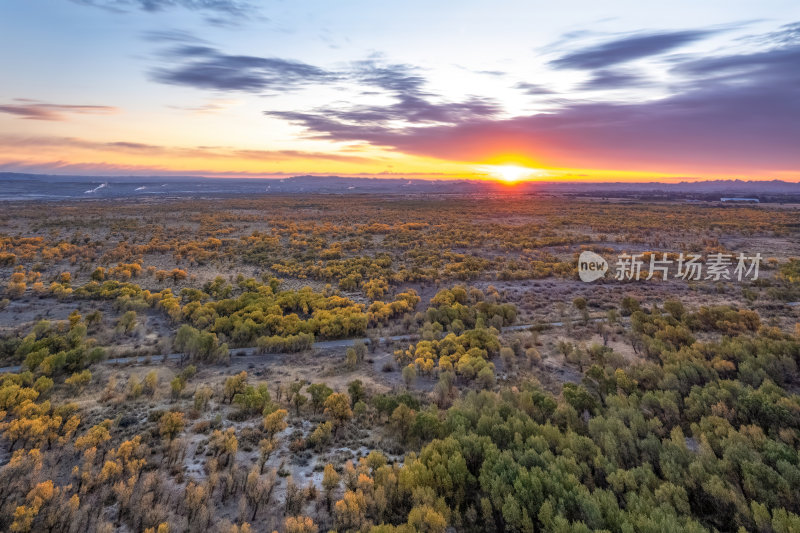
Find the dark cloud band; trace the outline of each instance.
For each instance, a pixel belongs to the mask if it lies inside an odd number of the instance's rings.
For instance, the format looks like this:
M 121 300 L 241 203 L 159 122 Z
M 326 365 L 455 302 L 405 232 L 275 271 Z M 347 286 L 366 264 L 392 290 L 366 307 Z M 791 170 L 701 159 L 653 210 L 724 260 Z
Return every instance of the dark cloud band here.
M 705 38 L 717 32 L 712 30 L 685 30 L 687 31 L 665 32 L 630 36 L 586 48 L 570 53 L 550 62 L 551 66 L 561 69 L 600 69 L 651 56 L 658 55 L 676 48 Z

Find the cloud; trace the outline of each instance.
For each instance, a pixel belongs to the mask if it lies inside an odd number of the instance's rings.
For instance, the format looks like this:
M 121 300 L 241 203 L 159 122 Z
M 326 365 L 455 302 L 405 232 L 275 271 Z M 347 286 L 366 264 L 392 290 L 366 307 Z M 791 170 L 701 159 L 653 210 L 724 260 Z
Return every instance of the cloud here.
M 560 69 L 600 69 L 642 58 L 661 54 L 679 47 L 705 38 L 718 32 L 714 30 L 686 30 L 678 31 L 633 35 L 599 44 L 566 54 L 561 57 L 550 62 L 550 66 Z
M 594 72 L 591 78 L 580 85 L 578 89 L 585 90 L 611 90 L 636 87 L 644 87 L 651 84 L 645 78 L 632 72 L 620 70 L 599 70 Z
M 102 142 L 70 137 L 41 136 L 37 137 L 8 136 L 0 136 L 0 153 L 6 150 L 17 152 L 21 149 L 45 153 L 49 150 L 58 153 L 66 149 L 76 149 L 107 153 L 128 154 L 139 156 L 166 156 L 180 158 L 249 160 L 271 162 L 277 162 L 295 159 L 316 160 L 357 163 L 370 162 L 375 160 L 357 155 L 297 150 L 273 150 L 241 149 L 224 146 L 198 146 L 190 147 L 168 146 L 126 141 L 116 141 Z
M 515 88 L 522 90 L 525 93 L 532 96 L 554 94 L 553 91 L 541 85 L 532 83 L 524 82 L 520 82 L 515 85 Z
M 213 99 L 202 104 L 191 106 L 182 106 L 170 105 L 169 108 L 181 111 L 194 113 L 197 114 L 216 114 L 239 104 L 241 101 L 230 99 Z
M 256 7 L 251 2 L 240 0 L 70 0 L 75 3 L 104 9 L 111 12 L 124 14 L 132 10 L 138 10 L 151 13 L 159 12 L 174 8 L 182 8 L 187 10 L 196 11 L 208 14 L 206 20 L 212 24 L 225 25 L 245 20 L 257 13 Z
M 270 91 L 284 91 L 301 89 L 308 86 L 344 82 L 359 86 L 362 94 L 386 94 L 395 100 L 389 105 L 349 105 L 344 108 L 326 107 L 313 110 L 311 114 L 325 115 L 334 121 L 353 121 L 365 124 L 384 125 L 394 120 L 412 124 L 427 123 L 452 123 L 496 115 L 502 108 L 491 98 L 472 96 L 458 102 L 448 102 L 425 89 L 427 81 L 417 68 L 406 64 L 388 64 L 377 58 L 355 61 L 336 71 L 325 69 L 297 61 L 275 58 L 226 54 L 211 46 L 190 40 L 188 36 L 168 34 L 164 39 L 182 43 L 167 50 L 161 56 L 172 64 L 151 70 L 151 77 L 157 82 L 221 91 L 263 94 Z M 285 112 L 266 112 L 271 116 L 297 121 L 310 113 L 289 111 Z
M 473 96 L 461 102 L 446 102 L 424 88 L 427 81 L 416 68 L 405 64 L 385 64 L 374 58 L 354 63 L 352 70 L 345 75 L 356 82 L 381 89 L 394 98 L 395 102 L 388 105 L 374 106 L 360 105 L 341 111 L 326 109 L 322 111 L 339 120 L 373 124 L 385 124 L 392 121 L 400 121 L 412 124 L 427 123 L 455 123 L 476 118 L 492 116 L 500 111 L 500 106 L 492 99 Z
M 224 54 L 215 48 L 198 44 L 181 44 L 164 51 L 162 56 L 170 65 L 153 69 L 150 74 L 154 80 L 162 83 L 223 91 L 233 91 L 258 93 L 269 90 L 283 90 L 296 89 L 310 84 L 334 81 L 335 74 L 302 62 L 276 58 Z
M 461 161 L 478 161 L 502 154 L 519 154 L 547 166 L 662 171 L 666 169 L 700 169 L 717 172 L 785 171 L 800 168 L 800 151 L 796 148 L 800 134 L 800 40 L 784 37 L 769 41 L 778 44 L 769 49 L 748 53 L 695 58 L 685 57 L 671 69 L 683 79 L 670 96 L 636 103 L 602 102 L 597 103 L 575 102 L 563 104 L 560 109 L 528 116 L 501 118 L 490 111 L 478 114 L 463 113 L 461 120 L 435 125 L 410 124 L 403 128 L 378 120 L 356 121 L 357 115 L 311 112 L 281 114 L 284 118 L 305 127 L 311 136 L 338 141 L 361 141 L 411 154 Z M 639 81 L 623 72 L 601 72 L 596 84 L 610 86 Z M 406 80 L 404 87 L 415 90 L 417 84 Z M 618 53 L 616 59 L 632 56 Z
M 475 73 L 489 76 L 498 77 L 506 76 L 508 74 L 504 71 L 496 70 L 477 70 L 479 71 L 475 71 Z
M 356 129 L 373 128 L 377 130 L 395 127 L 400 125 L 451 124 L 495 116 L 502 110 L 501 106 L 491 98 L 472 96 L 458 102 L 446 101 L 425 89 L 427 81 L 415 67 L 403 64 L 385 64 L 375 59 L 354 62 L 350 69 L 341 74 L 342 78 L 378 89 L 392 98 L 394 102 L 384 105 L 349 105 L 343 108 L 329 107 L 318 108 L 310 111 L 266 112 L 264 114 L 298 123 L 310 124 L 310 130 L 323 131 L 330 129 L 349 129 L 346 123 L 357 124 Z
M 500 106 L 490 99 L 471 97 L 461 102 L 451 102 L 433 103 L 420 97 L 406 95 L 401 97 L 397 102 L 383 106 L 354 106 L 347 109 L 320 108 L 307 112 L 286 111 L 282 112 L 264 111 L 266 115 L 282 119 L 305 126 L 308 130 L 317 134 L 312 136 L 323 138 L 335 138 L 339 136 L 357 141 L 365 132 L 367 137 L 372 133 L 378 134 L 389 131 L 402 131 L 402 128 L 432 124 L 457 124 L 492 117 L 501 111 Z
M 422 97 L 410 95 L 401 95 L 396 102 L 388 105 L 372 106 L 353 106 L 343 110 L 339 110 L 332 108 L 323 108 L 315 110 L 315 114 L 325 114 L 333 120 L 384 126 L 391 122 L 395 121 L 411 124 L 440 123 L 457 123 L 494 115 L 500 111 L 500 106 L 489 98 L 472 97 L 460 102 L 444 102 L 438 103 L 432 102 Z M 269 115 L 291 119 L 307 115 L 303 113 L 287 112 L 267 112 Z
M 61 121 L 67 120 L 66 114 L 110 114 L 119 111 L 115 107 L 95 105 L 76 105 L 54 104 L 40 102 L 35 100 L 23 99 L 14 99 L 18 103 L 0 105 L 0 113 L 12 114 L 22 118 L 30 120 Z
M 165 29 L 163 30 L 155 30 L 143 32 L 141 36 L 145 40 L 149 42 L 172 43 L 188 43 L 207 44 L 207 41 L 204 40 L 187 31 L 175 29 Z
M 703 78 L 715 77 L 728 79 L 755 78 L 762 80 L 769 77 L 777 77 L 776 82 L 787 76 L 792 81 L 800 70 L 800 33 L 795 33 L 795 42 L 768 50 L 746 54 L 710 57 L 684 61 L 674 66 L 673 73 Z M 788 35 L 793 34 L 789 30 Z
M 104 148 L 116 148 L 131 151 L 141 151 L 145 152 L 164 151 L 159 147 L 142 143 L 126 142 L 122 141 L 103 143 L 87 143 L 89 142 L 78 143 L 73 141 L 73 144 L 78 144 L 83 147 Z
M 420 75 L 415 67 L 405 64 L 385 64 L 375 57 L 365 60 L 357 61 L 352 64 L 350 76 L 361 83 L 383 89 L 396 95 L 406 95 L 421 96 L 426 94 L 423 90 L 426 80 Z
M 126 177 L 140 176 L 145 177 L 184 177 L 188 176 L 225 177 L 279 177 L 296 175 L 299 173 L 275 172 L 262 172 L 234 171 L 218 172 L 200 168 L 182 169 L 178 170 L 160 165 L 132 165 L 117 163 L 99 163 L 83 162 L 77 163 L 60 159 L 54 159 L 45 161 L 15 160 L 0 161 L 0 172 L 87 176 L 109 177 L 113 176 Z
M 276 151 L 256 150 L 236 150 L 231 153 L 233 157 L 266 161 L 279 161 L 289 159 L 306 159 L 355 163 L 363 163 L 373 161 L 373 159 L 351 155 L 345 155 L 334 153 L 301 151 L 295 150 L 280 150 Z

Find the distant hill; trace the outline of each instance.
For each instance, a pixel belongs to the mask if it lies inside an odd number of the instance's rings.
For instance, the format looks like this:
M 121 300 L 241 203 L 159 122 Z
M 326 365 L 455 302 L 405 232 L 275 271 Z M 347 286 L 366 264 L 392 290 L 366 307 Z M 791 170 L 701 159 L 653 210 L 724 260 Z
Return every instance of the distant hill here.
M 324 176 L 300 176 L 285 178 L 208 178 L 200 176 L 111 176 L 49 175 L 14 173 L 0 173 L 0 200 L 148 197 L 253 195 L 258 194 L 444 194 L 467 195 L 494 194 L 547 194 L 612 197 L 631 197 L 648 198 L 717 200 L 721 197 L 755 196 L 763 201 L 783 200 L 796 197 L 800 201 L 800 183 L 776 180 L 768 181 L 725 180 L 639 183 L 615 182 L 590 183 L 586 182 L 525 182 L 511 186 L 491 181 L 467 180 L 425 180 L 421 179 Z

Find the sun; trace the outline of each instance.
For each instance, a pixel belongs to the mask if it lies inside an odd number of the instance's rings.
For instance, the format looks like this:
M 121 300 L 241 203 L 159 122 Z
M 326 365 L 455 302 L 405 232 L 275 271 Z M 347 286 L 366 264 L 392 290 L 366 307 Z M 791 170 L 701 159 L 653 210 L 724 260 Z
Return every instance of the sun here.
M 493 178 L 506 183 L 515 183 L 530 178 L 536 174 L 537 170 L 521 166 L 507 164 L 509 165 L 488 165 L 481 169 L 486 172 Z

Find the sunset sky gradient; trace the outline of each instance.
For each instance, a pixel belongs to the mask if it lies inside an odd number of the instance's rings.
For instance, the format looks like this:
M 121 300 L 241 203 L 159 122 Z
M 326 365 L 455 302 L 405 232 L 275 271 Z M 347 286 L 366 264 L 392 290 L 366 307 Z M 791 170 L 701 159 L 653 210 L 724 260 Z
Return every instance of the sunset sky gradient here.
M 730 178 L 800 180 L 800 3 L 795 0 L 674 2 L 510 1 L 423 2 L 180 0 L 4 0 L 0 5 L 0 171 L 64 174 L 122 175 L 290 176 L 299 174 L 441 178 L 480 178 L 557 180 L 664 181 Z

